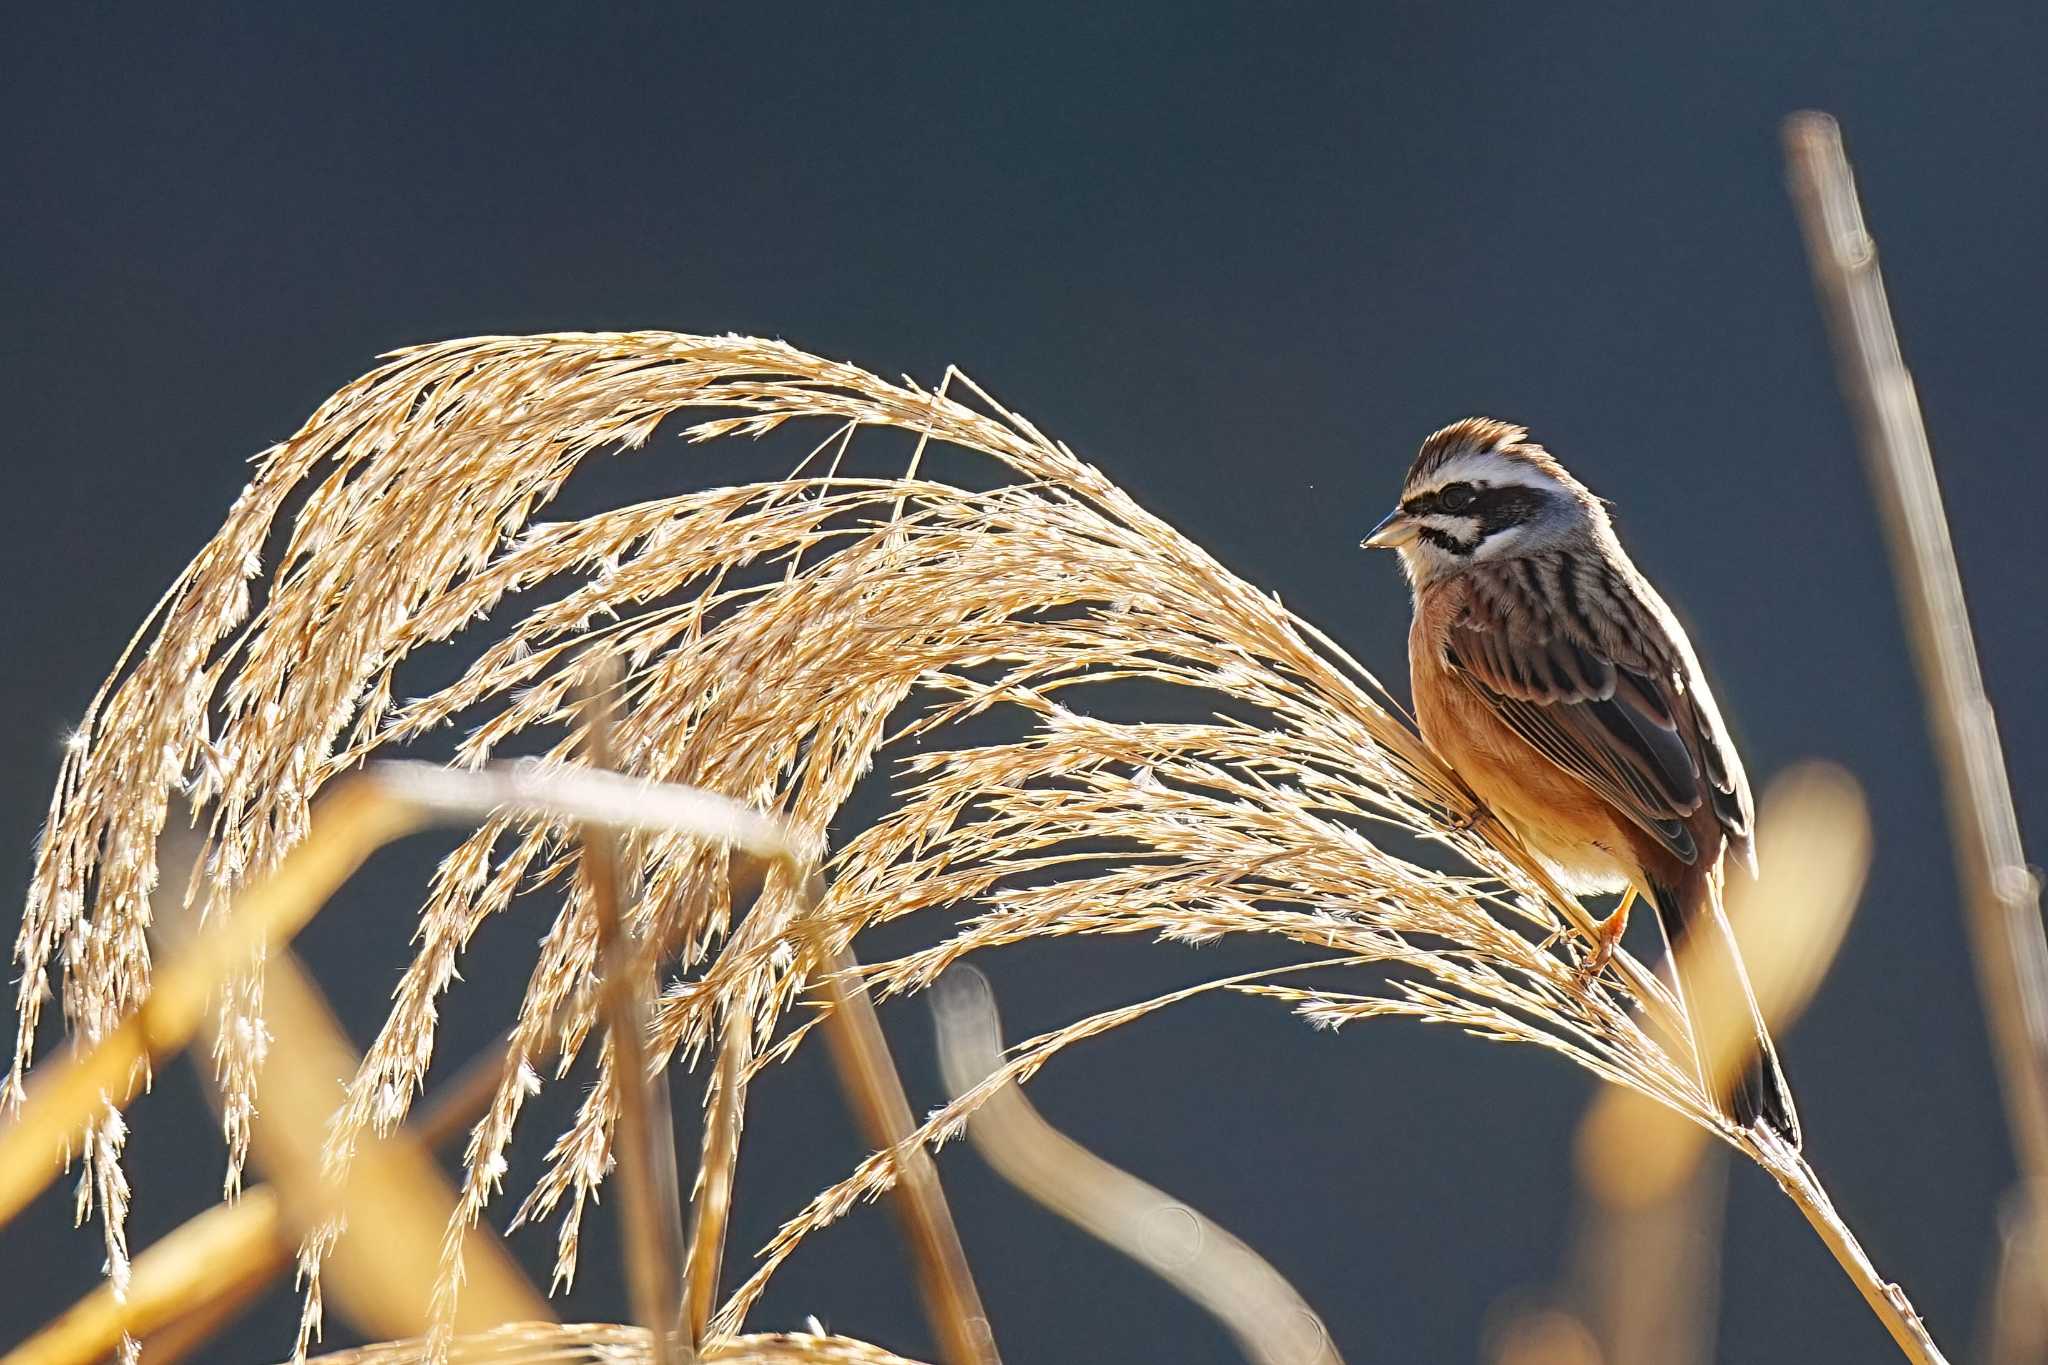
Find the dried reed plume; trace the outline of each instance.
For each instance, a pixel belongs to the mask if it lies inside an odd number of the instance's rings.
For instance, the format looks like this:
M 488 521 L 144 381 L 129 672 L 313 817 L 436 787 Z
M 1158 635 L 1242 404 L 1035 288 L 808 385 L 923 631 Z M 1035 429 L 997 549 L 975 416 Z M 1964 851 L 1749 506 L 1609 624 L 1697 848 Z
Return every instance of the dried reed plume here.
M 889 814 L 839 847 L 815 918 L 798 924 L 801 887 L 775 869 L 742 919 L 728 890 L 728 854 L 678 836 L 642 832 L 618 840 L 621 884 L 640 887 L 623 930 L 677 975 L 651 1020 L 650 1064 L 736 1056 L 723 1141 L 737 1142 L 746 1079 L 802 1041 L 789 1009 L 828 958 L 870 925 L 923 912 L 928 946 L 865 967 L 877 997 L 923 988 L 964 954 L 1029 938 L 1131 933 L 1191 942 L 1255 933 L 1314 947 L 1322 964 L 1374 968 L 1345 991 L 1234 977 L 1108 1011 L 1019 1045 L 1003 1068 L 922 1125 L 924 1141 L 953 1134 L 974 1106 L 1069 1046 L 1204 989 L 1276 996 L 1322 1026 L 1399 1014 L 1544 1047 L 1682 1113 L 1757 1159 L 1792 1194 L 1910 1354 L 1938 1360 L 1905 1299 L 1879 1281 L 1796 1152 L 1732 1126 L 1702 1089 L 1671 998 L 1632 958 L 1582 988 L 1584 911 L 1554 890 L 1403 724 L 1377 681 L 1325 637 L 1139 506 L 1102 474 L 958 377 L 976 404 L 758 339 L 644 333 L 471 339 L 408 350 L 337 394 L 262 461 L 221 531 L 178 580 L 88 711 L 63 762 L 16 951 L 23 968 L 12 1094 L 19 1098 L 53 965 L 68 1028 L 85 1043 L 105 1037 L 146 998 L 158 838 L 178 792 L 209 810 L 202 899 L 215 911 L 304 837 L 312 795 L 336 775 L 460 721 L 459 765 L 518 751 L 566 763 L 580 741 L 574 694 L 608 666 L 625 675 L 611 762 L 633 776 L 709 788 L 780 817 L 814 851 L 858 780 L 885 754 L 899 783 Z M 599 1009 L 600 937 L 573 823 L 506 810 L 447 856 L 426 896 L 415 958 L 330 1130 L 325 1161 L 339 1175 L 364 1137 L 400 1125 L 434 1055 L 436 1011 L 471 934 L 520 894 L 550 889 L 561 901 L 523 995 L 497 1094 L 471 1136 L 450 1246 L 495 1197 L 524 1101 L 595 1041 L 600 1078 L 514 1219 L 559 1216 L 557 1277 L 573 1277 L 583 1208 L 609 1165 L 619 1106 Z M 645 442 L 667 417 L 688 409 L 694 442 L 821 419 L 824 438 L 797 473 L 550 522 L 535 520 L 586 455 Z M 235 1181 L 254 1113 L 263 973 L 255 961 L 225 995 L 216 1061 Z M 791 1218 L 711 1322 L 711 1341 L 735 1335 L 764 1282 L 804 1236 L 890 1185 L 896 1164 L 882 1151 Z M 1208 720 L 1146 724 L 1089 717 L 1063 699 L 1134 680 L 1177 689 Z M 82 1147 L 117 1278 L 124 1263 L 120 1119 L 110 1110 Z M 501 609 L 459 679 L 405 699 L 395 677 L 405 659 Z M 889 427 L 916 441 L 902 477 L 838 475 L 856 435 Z M 1385 846 L 1382 836 L 1439 843 L 1471 873 L 1434 871 Z M 1009 724 L 1009 737 L 948 743 L 948 726 L 978 716 Z M 307 1248 L 308 1336 L 317 1328 L 319 1239 Z M 960 483 L 923 474 L 941 459 L 969 461 Z
M 610 1324 L 515 1323 L 486 1332 L 455 1338 L 446 1358 L 457 1365 L 653 1365 L 655 1358 L 650 1334 L 642 1328 Z M 715 1344 L 702 1357 L 710 1365 L 919 1365 L 914 1361 L 846 1337 L 807 1333 L 748 1335 Z M 321 1365 L 416 1365 L 429 1354 L 425 1341 L 398 1341 L 318 1356 Z

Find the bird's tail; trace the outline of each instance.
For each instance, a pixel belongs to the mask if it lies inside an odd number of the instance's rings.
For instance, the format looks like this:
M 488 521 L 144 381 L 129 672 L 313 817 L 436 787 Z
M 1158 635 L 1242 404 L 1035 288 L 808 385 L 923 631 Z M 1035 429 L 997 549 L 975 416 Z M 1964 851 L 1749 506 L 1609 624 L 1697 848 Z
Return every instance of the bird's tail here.
M 1747 1128 L 1761 1121 L 1796 1150 L 1802 1142 L 1798 1116 L 1772 1040 L 1758 1006 L 1721 901 L 1719 876 L 1703 868 L 1689 872 L 1680 887 L 1652 886 L 1652 895 L 1670 954 L 1672 981 L 1702 1048 L 1701 1068 L 1708 1076 L 1736 1074 L 1737 1079 L 1718 1096 L 1739 1124 Z M 1714 1039 L 1728 1040 L 1718 1047 L 1739 1047 L 1746 1054 L 1738 1071 L 1705 1052 L 1717 1046 Z M 1682 954 L 1695 963 L 1695 990 L 1690 993 L 1678 978 L 1676 965 Z M 1748 1028 L 1735 1021 L 1746 1013 Z

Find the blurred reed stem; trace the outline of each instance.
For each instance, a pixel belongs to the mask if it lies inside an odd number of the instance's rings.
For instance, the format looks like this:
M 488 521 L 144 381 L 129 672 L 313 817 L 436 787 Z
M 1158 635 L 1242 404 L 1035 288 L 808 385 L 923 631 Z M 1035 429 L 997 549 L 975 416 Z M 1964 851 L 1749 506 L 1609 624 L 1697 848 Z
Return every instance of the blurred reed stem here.
M 874 1149 L 890 1151 L 896 1174 L 892 1203 L 912 1255 L 925 1307 L 945 1365 L 1001 1365 L 990 1322 L 983 1306 L 932 1158 L 924 1146 L 852 949 L 832 946 L 814 911 L 823 897 L 823 877 L 813 872 L 803 890 L 805 924 L 811 927 L 819 989 L 828 1007 L 824 1023 L 828 1046 L 859 1130 Z
M 580 830 L 585 854 L 578 864 L 588 885 L 601 969 L 599 992 L 617 1098 L 617 1137 L 613 1144 L 620 1180 L 619 1227 L 630 1300 L 638 1323 L 649 1332 L 653 1365 L 684 1365 L 697 1359 L 693 1342 L 682 1342 L 674 1328 L 682 1293 L 682 1215 L 672 1111 L 665 1070 L 650 1074 L 646 1049 L 649 985 L 653 971 L 625 920 L 617 835 L 594 821 Z M 614 768 L 615 699 L 622 675 L 616 661 L 602 660 L 592 674 L 582 701 L 584 764 L 601 772 Z
M 1324 1322 L 1278 1271 L 1243 1242 L 1190 1207 L 1095 1154 L 1050 1124 L 1011 1080 L 985 1101 L 968 1122 L 968 1135 L 982 1156 L 1005 1180 L 1043 1206 L 1146 1267 L 1222 1322 L 1254 1365 L 1343 1365 Z M 987 978 L 969 964 L 955 964 L 935 986 L 931 999 L 946 1086 L 958 1099 L 999 1070 L 1003 1060 L 1000 1020 Z
M 2048 940 L 2040 915 L 2038 882 L 2025 861 L 1994 713 L 1987 698 L 1928 437 L 1889 307 L 1874 242 L 1867 229 L 1837 122 L 1824 113 L 1801 113 L 1786 121 L 1789 185 L 1802 222 L 1813 274 L 1889 546 L 1902 612 L 1921 681 L 1930 735 L 1941 775 L 1968 932 L 2026 1198 L 2035 1252 L 2048 1247 Z

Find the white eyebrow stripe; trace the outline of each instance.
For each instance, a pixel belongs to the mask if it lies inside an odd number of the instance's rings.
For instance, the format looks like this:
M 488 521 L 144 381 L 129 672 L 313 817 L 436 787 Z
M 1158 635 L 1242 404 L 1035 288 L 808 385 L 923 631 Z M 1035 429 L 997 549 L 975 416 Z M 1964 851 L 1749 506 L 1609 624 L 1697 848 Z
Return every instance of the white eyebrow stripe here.
M 1515 485 L 1542 488 L 1562 488 L 1556 481 L 1528 462 L 1489 451 L 1468 451 L 1449 458 L 1432 472 L 1428 484 L 1412 491 L 1416 496 L 1431 493 L 1453 482 L 1486 483 L 1492 486 Z

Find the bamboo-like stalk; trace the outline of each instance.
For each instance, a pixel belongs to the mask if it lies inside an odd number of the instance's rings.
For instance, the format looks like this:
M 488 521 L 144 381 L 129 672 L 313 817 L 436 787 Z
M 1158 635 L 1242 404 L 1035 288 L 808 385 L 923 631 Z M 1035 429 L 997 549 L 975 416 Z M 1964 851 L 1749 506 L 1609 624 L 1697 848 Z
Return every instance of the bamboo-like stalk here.
M 1837 122 L 1823 113 L 1802 113 L 1788 120 L 1785 131 L 1790 186 L 1803 226 L 1810 263 L 1889 546 L 1900 602 L 1922 687 L 1930 735 L 1941 774 L 1961 898 L 2036 1248 L 2048 1247 L 2048 938 L 2041 919 L 2038 885 L 2024 855 L 1993 710 L 1986 694 L 1929 440 L 1890 311 L 1874 242 L 1867 229 Z
M 752 1016 L 746 1010 L 732 1009 L 727 1012 L 705 1123 L 698 1174 L 692 1198 L 692 1220 L 688 1243 L 682 1314 L 683 1328 L 694 1347 L 702 1349 L 717 1302 L 744 1109 L 747 1075 L 753 1052 Z
M 124 1335 L 140 1339 L 222 1302 L 240 1304 L 291 1263 L 291 1246 L 277 1191 L 265 1186 L 255 1186 L 233 1204 L 211 1206 L 135 1256 L 126 1295 L 116 1295 L 110 1285 L 102 1284 L 0 1359 L 0 1365 L 86 1365 L 113 1356 Z
M 996 1172 L 1034 1200 L 1153 1271 L 1223 1323 L 1255 1365 L 1343 1365 L 1323 1321 L 1277 1270 L 1248 1246 L 1197 1211 L 1088 1150 L 1045 1120 L 1014 1082 L 987 1100 L 968 1123 L 968 1136 Z M 951 969 L 935 988 L 932 999 L 942 1070 L 955 1097 L 969 1092 L 1002 1064 L 1000 1023 L 991 989 L 981 973 L 964 964 Z M 1184 1228 L 1184 1237 L 1161 1235 L 1168 1223 Z
M 650 1075 L 646 1050 L 647 985 L 653 965 L 644 959 L 623 916 L 620 863 L 615 833 L 593 822 L 581 830 L 584 854 L 578 865 L 588 887 L 601 965 L 600 1004 L 610 1050 L 611 1076 L 617 1095 L 617 1137 L 612 1147 L 618 1161 L 620 1238 L 635 1319 L 649 1332 L 654 1365 L 678 1365 L 695 1360 L 694 1344 L 683 1343 L 672 1329 L 681 1291 L 682 1221 L 675 1140 L 665 1071 Z M 620 675 L 615 665 L 599 667 L 583 701 L 585 764 L 599 772 L 612 769 L 613 709 Z
M 1744 1142 L 1744 1150 L 1758 1161 L 1795 1203 L 1908 1359 L 1923 1365 L 1947 1365 L 1943 1355 L 1902 1287 L 1879 1274 L 1864 1249 L 1837 1211 L 1806 1158 L 1769 1133 L 1754 1129 Z
M 321 800 L 313 834 L 295 848 L 271 876 L 238 897 L 235 912 L 219 930 L 200 935 L 159 969 L 145 1004 L 106 1037 L 45 1068 L 29 1086 L 17 1116 L 0 1137 L 0 1226 L 8 1222 L 60 1172 L 85 1124 L 110 1107 L 121 1109 L 147 1086 L 153 1064 L 185 1048 L 199 1028 L 216 984 L 264 945 L 287 942 L 373 851 L 421 825 L 421 812 L 380 790 L 373 778 L 353 777 L 337 782 Z
M 860 1132 L 875 1149 L 890 1151 L 896 1174 L 892 1202 L 916 1267 L 921 1295 L 945 1365 L 1001 1365 L 994 1338 L 932 1158 L 925 1148 L 851 948 L 831 946 L 822 927 L 811 932 L 820 990 L 828 1007 L 825 1023 L 829 1049 Z M 807 925 L 819 926 L 814 910 L 823 898 L 823 876 L 813 873 L 804 886 L 802 911 Z
M 112 1354 L 123 1335 L 144 1339 L 144 1356 L 154 1365 L 169 1365 L 203 1349 L 222 1328 L 292 1265 L 296 1238 L 276 1188 L 260 1184 L 244 1191 L 235 1203 L 203 1210 L 136 1256 L 125 1301 L 116 1298 L 109 1285 L 100 1285 L 40 1331 L 0 1357 L 0 1365 L 86 1365 Z M 500 1062 L 501 1046 L 486 1049 L 430 1095 L 404 1131 L 407 1140 L 431 1150 L 453 1139 L 487 1106 Z

